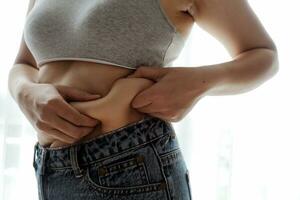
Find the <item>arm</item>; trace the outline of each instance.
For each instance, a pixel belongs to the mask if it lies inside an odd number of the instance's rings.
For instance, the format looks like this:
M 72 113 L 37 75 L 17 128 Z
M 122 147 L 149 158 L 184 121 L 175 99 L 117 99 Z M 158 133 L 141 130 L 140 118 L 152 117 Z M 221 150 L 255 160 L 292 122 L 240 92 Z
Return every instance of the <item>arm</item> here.
M 13 66 L 9 72 L 8 85 L 9 92 L 31 124 L 37 130 L 39 141 L 51 140 L 55 139 L 60 140 L 66 143 L 72 143 L 91 132 L 98 121 L 82 114 L 66 102 L 64 98 L 82 101 L 94 99 L 100 97 L 77 89 L 65 86 L 58 86 L 50 84 L 43 84 L 37 83 L 38 73 L 38 69 L 34 58 L 24 42 L 24 37 L 23 35 L 19 51 Z M 33 6 L 34 0 L 30 0 L 29 7 L 29 11 Z
M 23 63 L 15 63 L 9 72 L 8 84 L 8 88 L 10 93 L 13 98 L 17 103 L 20 101 L 20 97 L 25 94 L 21 92 L 26 91 L 25 87 L 30 87 L 31 84 L 36 83 L 36 79 L 38 70 L 36 69 L 31 65 L 30 65 Z
M 131 106 L 141 112 L 173 122 L 177 122 L 184 118 L 198 101 L 205 96 L 235 94 L 247 91 L 256 87 L 260 84 L 268 79 L 278 71 L 277 51 L 275 45 L 262 26 L 254 14 L 245 0 L 190 0 L 191 4 L 187 9 L 190 14 L 198 25 L 216 38 L 224 45 L 231 55 L 233 59 L 232 61 L 208 66 L 190 67 L 153 67 L 141 66 L 129 77 L 141 77 L 157 81 L 153 85 L 136 95 L 131 104 Z
M 8 88 L 9 92 L 16 102 L 18 102 L 22 91 L 24 91 L 25 87 L 31 84 L 36 82 L 37 78 L 38 69 L 35 60 L 27 47 L 27 46 L 24 41 L 24 36 L 22 35 L 21 43 L 19 51 L 15 59 L 14 64 L 10 71 L 9 70 Z M 30 0 L 27 10 L 27 15 L 33 7 L 34 6 L 35 0 Z
M 208 75 L 211 79 L 212 85 L 205 95 L 223 95 L 236 94 L 249 91 L 255 88 L 276 74 L 279 66 L 276 46 L 254 13 L 246 0 L 228 0 L 224 1 L 218 0 L 194 0 L 188 11 L 193 17 L 197 25 L 212 35 L 223 44 L 230 54 L 233 60 L 228 62 L 207 66 L 207 70 L 201 69 L 203 67 L 198 67 L 199 71 L 207 71 Z M 199 85 L 202 89 L 202 79 Z

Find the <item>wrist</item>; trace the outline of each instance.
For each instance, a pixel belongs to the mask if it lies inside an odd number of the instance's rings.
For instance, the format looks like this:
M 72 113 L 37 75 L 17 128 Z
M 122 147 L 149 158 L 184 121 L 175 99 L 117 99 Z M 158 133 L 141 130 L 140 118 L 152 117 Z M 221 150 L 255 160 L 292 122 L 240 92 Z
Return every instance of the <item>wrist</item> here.
M 26 88 L 28 88 L 35 83 L 36 83 L 38 70 L 35 69 L 25 64 L 16 64 L 10 69 L 9 73 L 8 82 L 8 88 L 10 93 L 14 100 L 18 103 L 21 98 L 26 90 Z
M 227 71 L 224 65 L 217 64 L 215 65 L 210 65 L 202 67 L 198 67 L 202 74 L 203 73 L 205 74 L 201 76 L 204 78 L 201 80 L 201 84 L 197 84 L 203 86 L 203 84 L 206 84 L 204 94 L 207 96 L 211 96 L 213 95 L 224 86 L 227 81 L 228 77 Z
M 28 81 L 21 83 L 20 82 L 16 88 L 16 99 L 17 103 L 21 102 L 25 99 L 28 99 L 29 94 L 30 96 L 30 90 L 33 89 L 31 88 L 37 84 L 38 83 L 30 82 L 26 82 Z

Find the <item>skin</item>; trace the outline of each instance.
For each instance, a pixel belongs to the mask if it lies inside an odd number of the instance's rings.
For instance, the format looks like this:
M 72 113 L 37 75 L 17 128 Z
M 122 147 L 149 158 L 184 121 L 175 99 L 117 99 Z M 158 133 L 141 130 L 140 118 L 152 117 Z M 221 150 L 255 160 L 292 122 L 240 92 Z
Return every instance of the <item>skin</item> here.
M 109 65 L 78 61 L 59 61 L 47 63 L 38 67 L 23 38 L 14 65 L 9 74 L 9 90 L 25 115 L 37 131 L 38 141 L 45 146 L 56 147 L 71 144 L 93 138 L 127 124 L 142 119 L 147 114 L 161 118 L 168 121 L 175 122 L 180 121 L 200 99 L 206 96 L 228 95 L 237 94 L 249 91 L 257 87 L 275 75 L 278 70 L 278 58 L 275 44 L 267 33 L 258 19 L 245 0 L 161 0 L 162 7 L 177 30 L 183 37 L 187 39 L 194 23 L 222 42 L 232 57 L 231 61 L 212 65 L 192 67 L 177 67 L 141 66 L 135 70 Z M 28 14 L 35 2 L 31 0 L 28 9 Z M 96 96 L 91 94 L 100 94 Z

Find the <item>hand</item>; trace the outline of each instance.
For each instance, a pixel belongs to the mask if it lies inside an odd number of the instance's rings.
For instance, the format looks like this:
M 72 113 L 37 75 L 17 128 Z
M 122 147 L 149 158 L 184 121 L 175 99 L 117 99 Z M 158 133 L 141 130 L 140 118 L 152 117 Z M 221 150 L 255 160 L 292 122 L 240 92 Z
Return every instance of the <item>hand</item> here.
M 137 94 L 131 103 L 131 106 L 141 112 L 147 113 L 150 115 L 161 118 L 168 121 L 176 122 L 182 119 L 191 109 L 199 99 L 204 97 L 206 93 L 213 85 L 212 79 L 210 77 L 209 68 L 203 67 L 150 67 L 140 66 L 135 72 L 127 77 L 140 77 L 150 79 L 156 82 L 148 88 Z
M 34 83 L 24 89 L 20 99 L 18 103 L 21 109 L 30 122 L 37 131 L 38 133 L 47 138 L 54 138 L 66 143 L 73 143 L 86 135 L 92 131 L 99 121 L 82 114 L 66 102 L 72 100 L 83 101 L 95 99 L 101 97 L 98 95 L 94 95 L 78 89 L 62 85 L 42 84 L 38 84 Z

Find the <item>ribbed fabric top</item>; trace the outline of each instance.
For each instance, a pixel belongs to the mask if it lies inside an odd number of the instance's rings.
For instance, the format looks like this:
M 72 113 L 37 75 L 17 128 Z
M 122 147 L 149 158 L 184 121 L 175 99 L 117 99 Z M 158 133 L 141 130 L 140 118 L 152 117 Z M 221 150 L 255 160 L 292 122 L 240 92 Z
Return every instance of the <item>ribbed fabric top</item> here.
M 27 45 L 34 57 L 39 67 L 48 62 L 62 60 L 75 60 L 88 61 L 107 64 L 134 69 L 141 65 L 152 66 L 161 66 L 172 65 L 172 63 L 179 55 L 185 43 L 184 37 L 178 32 L 170 20 L 161 6 L 160 0 L 36 0 L 33 8 L 27 16 L 24 28 L 24 39 Z

